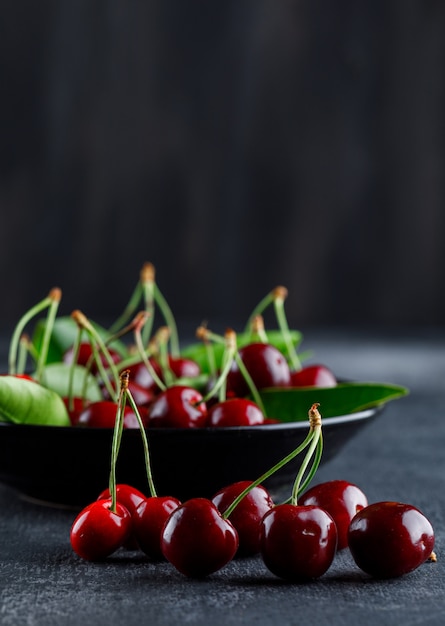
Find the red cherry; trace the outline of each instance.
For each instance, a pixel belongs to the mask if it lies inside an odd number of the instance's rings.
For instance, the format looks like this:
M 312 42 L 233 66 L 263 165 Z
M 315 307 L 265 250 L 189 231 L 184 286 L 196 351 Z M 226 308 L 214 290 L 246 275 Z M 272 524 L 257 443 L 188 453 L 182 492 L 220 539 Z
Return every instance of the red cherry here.
M 380 502 L 369 505 L 357 513 L 352 520 L 348 531 L 349 548 L 354 559 L 359 568 L 370 575 L 380 578 L 389 578 L 401 576 L 414 570 L 427 560 L 432 554 L 435 540 L 434 531 L 430 522 L 417 508 L 411 505 L 397 502 Z
M 196 378 L 201 372 L 199 365 L 193 360 L 180 357 L 173 357 L 169 355 L 168 360 L 169 366 L 171 370 L 176 378 Z M 144 362 L 140 362 L 125 368 L 130 370 L 130 380 L 147 389 L 159 391 L 158 387 L 150 372 L 147 368 Z M 149 358 L 150 363 L 161 380 L 164 380 L 161 367 L 154 358 Z
M 298 371 L 291 372 L 291 386 L 298 387 L 306 387 L 310 386 L 319 387 L 334 387 L 338 384 L 336 378 L 332 371 L 323 365 L 311 365 L 305 367 Z
M 116 492 L 117 502 L 125 507 L 130 514 L 131 520 L 131 533 L 125 544 L 128 549 L 136 549 L 138 546 L 134 536 L 134 518 L 137 507 L 146 499 L 144 494 L 137 489 L 127 484 L 116 484 Z M 110 491 L 108 487 L 98 495 L 97 500 L 106 500 L 111 498 Z
M 149 427 L 168 427 L 191 428 L 201 427 L 205 425 L 207 418 L 207 409 L 202 396 L 198 391 L 190 387 L 176 385 L 167 388 L 159 394 L 150 406 L 149 415 Z
M 103 428 L 114 428 L 117 410 L 117 403 L 109 400 L 104 400 L 91 403 L 82 411 L 77 421 L 77 425 L 82 427 Z M 126 405 L 124 412 L 124 428 L 140 428 L 137 419 L 133 411 L 129 405 Z M 140 412 L 142 420 L 146 422 L 148 418 L 148 413 L 141 407 Z
M 72 398 L 73 406 L 70 410 L 70 400 L 66 397 L 62 398 L 67 409 L 71 424 L 74 426 L 78 424 L 79 418 L 82 412 L 86 407 L 86 403 L 83 398 L 77 397 Z
M 232 398 L 216 404 L 211 407 L 208 413 L 207 425 L 216 427 L 244 426 L 252 426 L 264 423 L 264 416 L 257 404 L 245 398 Z
M 234 557 L 238 548 L 238 537 L 237 532 L 231 522 L 224 519 L 213 502 L 204 498 L 194 498 L 187 501 L 172 512 L 167 521 L 162 532 L 161 547 L 164 556 L 175 568 L 186 576 L 199 578 L 204 577 L 220 569 Z
M 95 501 L 83 509 L 76 518 L 71 528 L 70 537 L 71 546 L 76 554 L 85 560 L 96 561 L 103 560 L 114 552 L 125 543 L 129 536 L 131 529 L 131 519 L 128 511 L 122 504 L 116 503 L 116 513 L 110 509 L 111 499 Z
M 155 390 L 153 389 L 146 388 L 135 382 L 130 379 L 128 383 L 128 388 L 134 400 L 138 406 L 148 406 L 152 402 L 155 397 Z M 109 400 L 110 396 L 107 389 L 105 387 L 103 390 L 103 395 L 105 399 Z M 111 387 L 115 390 L 116 386 L 113 381 L 110 381 Z
M 91 345 L 89 342 L 84 342 L 80 344 L 77 362 L 80 365 L 86 366 L 91 358 L 93 353 Z M 70 365 L 73 361 L 74 351 L 72 346 L 63 354 L 63 362 Z M 114 363 L 118 363 L 121 359 L 120 354 L 116 351 L 110 348 L 108 348 L 109 353 Z M 108 362 L 104 355 L 100 355 L 101 361 L 105 367 L 108 367 Z M 93 362 L 91 370 L 93 373 L 97 373 L 97 364 Z
M 283 354 L 271 344 L 263 343 L 253 343 L 240 348 L 239 355 L 250 375 L 257 389 L 261 389 L 271 387 L 288 387 L 291 379 L 289 366 Z M 238 396 L 246 396 L 249 392 L 249 388 L 235 360 L 227 377 L 227 386 L 229 390 L 234 392 Z
M 243 556 L 252 555 L 258 553 L 260 549 L 260 524 L 262 519 L 267 512 L 273 508 L 274 503 L 269 493 L 263 486 L 259 485 L 251 489 L 248 493 L 235 508 L 228 518 L 238 532 L 239 541 L 238 556 Z M 213 503 L 217 506 L 218 510 L 223 514 L 238 495 L 240 495 L 253 481 L 239 481 L 228 486 L 218 491 L 212 499 Z
M 136 540 L 141 550 L 151 558 L 157 560 L 163 559 L 163 554 L 161 548 L 161 538 L 162 530 L 166 521 L 170 515 L 181 503 L 178 499 L 168 496 L 153 496 L 144 499 L 135 510 L 133 516 L 133 527 Z
M 298 501 L 299 505 L 312 505 L 320 507 L 329 513 L 334 520 L 336 524 L 338 536 L 338 542 L 337 549 L 342 549 L 348 546 L 348 530 L 350 522 L 356 513 L 368 505 L 367 497 L 359 487 L 345 480 L 334 480 L 316 485 L 299 497 Z
M 282 504 L 276 506 L 264 515 L 260 529 L 260 549 L 263 560 L 267 568 L 278 577 L 293 581 L 302 581 L 320 577 L 328 570 L 335 556 L 337 543 L 337 534 L 335 522 L 327 512 L 317 506 L 304 506 L 289 504 Z

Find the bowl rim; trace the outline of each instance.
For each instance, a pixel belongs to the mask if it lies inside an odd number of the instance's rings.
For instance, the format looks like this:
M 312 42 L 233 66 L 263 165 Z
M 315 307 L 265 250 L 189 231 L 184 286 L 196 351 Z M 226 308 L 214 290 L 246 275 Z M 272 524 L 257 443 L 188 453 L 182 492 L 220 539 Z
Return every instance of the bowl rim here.
M 177 434 L 192 433 L 239 432 L 252 433 L 257 432 L 287 430 L 309 429 L 309 420 L 297 420 L 286 422 L 259 424 L 252 426 L 208 426 L 192 428 L 160 427 L 151 428 L 146 426 L 145 432 L 150 433 L 154 432 L 161 433 L 173 433 Z M 28 424 L 0 421 L 0 427 L 16 428 L 18 430 L 24 429 L 31 430 L 42 430 L 54 432 L 84 432 L 89 433 L 94 432 L 113 433 L 113 428 L 62 426 L 39 424 Z M 343 415 L 322 418 L 322 423 L 323 427 L 365 420 L 373 417 L 383 410 L 385 404 L 380 404 L 369 408 Z M 124 433 L 139 432 L 139 428 L 124 429 Z

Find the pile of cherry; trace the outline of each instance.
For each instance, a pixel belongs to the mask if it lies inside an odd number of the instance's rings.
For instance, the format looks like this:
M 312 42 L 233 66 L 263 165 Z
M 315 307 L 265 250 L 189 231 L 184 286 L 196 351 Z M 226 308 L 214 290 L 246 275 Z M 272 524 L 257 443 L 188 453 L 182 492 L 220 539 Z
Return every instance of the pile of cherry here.
M 73 551 L 83 559 L 95 561 L 103 560 L 120 548 L 143 551 L 152 561 L 168 561 L 183 575 L 194 578 L 206 577 L 222 568 L 234 558 L 259 554 L 268 570 L 285 581 L 298 582 L 317 579 L 328 571 L 338 550 L 349 549 L 358 567 L 369 575 L 380 578 L 392 578 L 411 572 L 428 560 L 435 561 L 434 544 L 434 531 L 430 522 L 420 510 L 409 504 L 387 501 L 370 504 L 360 487 L 343 480 L 335 480 L 319 484 L 305 491 L 301 484 L 313 458 L 308 478 L 302 485 L 307 485 L 315 474 L 322 450 L 321 417 L 316 403 L 309 410 L 310 428 L 305 441 L 295 450 L 295 454 L 307 450 L 288 501 L 276 504 L 261 482 L 283 464 L 278 464 L 256 481 L 241 481 L 224 487 L 210 499 L 195 497 L 182 503 L 173 496 L 159 496 L 152 482 L 148 449 L 145 447 L 150 497 L 128 485 L 116 483 L 115 466 L 124 411 L 121 403 L 117 416 L 109 487 L 78 514 L 71 528 L 70 539 Z M 127 390 L 121 396 L 126 394 L 132 404 L 131 392 Z

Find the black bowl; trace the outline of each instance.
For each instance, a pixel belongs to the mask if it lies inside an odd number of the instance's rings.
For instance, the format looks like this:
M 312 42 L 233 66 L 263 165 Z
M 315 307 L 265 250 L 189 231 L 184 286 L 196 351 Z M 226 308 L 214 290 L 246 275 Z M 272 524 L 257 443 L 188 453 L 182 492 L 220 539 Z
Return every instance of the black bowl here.
M 159 495 L 173 495 L 182 500 L 197 496 L 210 497 L 223 486 L 239 480 L 255 480 L 299 445 L 308 433 L 308 421 L 249 427 L 186 429 L 148 429 L 150 454 L 154 481 Z M 18 490 L 24 496 L 52 505 L 81 507 L 94 500 L 101 491 L 108 486 L 112 435 L 112 431 L 108 429 L 19 425 L 0 423 L 0 481 Z M 346 442 L 381 412 L 381 406 L 344 416 L 325 418 L 323 422 L 324 448 L 322 459 L 323 464 L 338 454 Z M 117 482 L 130 484 L 148 495 L 148 489 L 141 435 L 138 429 L 123 432 L 117 467 Z M 303 458 L 299 454 L 296 458 L 263 483 L 272 491 L 291 484 Z

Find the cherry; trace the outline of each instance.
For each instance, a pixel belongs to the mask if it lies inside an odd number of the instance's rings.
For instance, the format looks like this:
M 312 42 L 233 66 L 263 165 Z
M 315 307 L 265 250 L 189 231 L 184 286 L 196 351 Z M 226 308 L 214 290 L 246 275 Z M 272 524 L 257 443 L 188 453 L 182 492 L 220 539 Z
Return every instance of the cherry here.
M 220 569 L 234 557 L 238 548 L 238 534 L 231 522 L 223 518 L 214 503 L 204 498 L 192 498 L 181 505 L 173 511 L 167 520 L 162 532 L 161 547 L 164 557 L 179 571 L 186 576 L 199 578 L 204 577 Z
M 128 549 L 137 549 L 137 543 L 134 536 L 134 518 L 137 507 L 146 499 L 144 494 L 136 488 L 126 484 L 116 484 L 116 494 L 117 502 L 125 507 L 130 514 L 131 520 L 131 533 L 125 545 Z M 106 488 L 98 496 L 97 500 L 103 500 L 110 499 L 111 497 L 110 489 Z
M 306 387 L 310 386 L 319 387 L 335 387 L 337 384 L 337 379 L 330 369 L 323 365 L 310 365 L 291 373 L 291 386 L 298 387 Z
M 154 388 L 147 388 L 129 379 L 128 387 L 134 399 L 138 406 L 148 406 L 154 399 L 156 394 Z M 110 399 L 110 395 L 107 390 L 108 389 L 103 389 L 103 397 L 108 400 Z M 113 389 L 117 388 L 114 382 L 110 381 L 111 388 Z
M 208 414 L 207 425 L 216 427 L 221 426 L 229 427 L 232 426 L 252 426 L 264 423 L 264 416 L 260 408 L 253 402 L 245 398 L 231 398 L 213 405 L 209 410 Z
M 126 542 L 131 531 L 131 520 L 130 513 L 123 505 L 116 503 L 115 512 L 111 508 L 111 499 L 96 500 L 83 509 L 75 519 L 70 532 L 70 541 L 73 549 L 81 558 L 92 561 L 98 561 L 104 559 L 113 553 Z
M 435 540 L 434 531 L 430 522 L 416 507 L 405 503 L 386 501 L 372 504 L 364 508 L 355 515 L 351 522 L 348 534 L 349 548 L 354 559 L 359 568 L 372 576 L 379 578 L 392 578 L 406 574 L 414 570 L 431 557 Z
M 161 537 L 163 526 L 170 515 L 181 503 L 178 499 L 168 496 L 152 496 L 143 500 L 137 507 L 132 516 L 134 534 L 140 549 L 152 559 L 159 560 L 163 558 L 163 554 L 161 548 Z
M 82 413 L 86 407 L 86 403 L 84 399 L 80 397 L 75 397 L 70 400 L 67 396 L 62 398 L 67 409 L 71 424 L 74 426 L 78 424 L 79 418 Z M 72 400 L 72 408 L 69 407 Z
M 90 403 L 81 413 L 77 421 L 77 425 L 82 427 L 103 428 L 113 428 L 115 424 L 117 408 L 118 404 L 110 400 L 103 400 Z M 134 412 L 131 407 L 127 405 L 124 410 L 124 415 L 123 428 L 138 428 L 139 426 L 136 418 Z M 141 406 L 140 412 L 142 417 L 144 413 Z M 148 413 L 145 413 L 146 419 L 147 420 Z
M 202 396 L 197 390 L 190 387 L 179 385 L 175 385 L 167 388 L 159 394 L 150 406 L 149 415 L 149 427 L 169 427 L 192 428 L 201 427 L 205 425 L 207 418 L 207 408 Z
M 260 549 L 259 541 L 260 539 L 260 524 L 264 514 L 273 508 L 274 503 L 268 491 L 262 485 L 257 485 L 250 490 L 248 494 L 244 497 L 228 517 L 237 531 L 239 539 L 239 544 L 237 555 L 242 556 L 252 555 L 258 553 Z M 249 481 L 239 481 L 219 490 L 211 500 L 217 507 L 220 512 L 224 514 L 228 507 L 235 499 L 239 495 L 253 482 Z
M 199 365 L 193 360 L 180 357 L 175 357 L 168 355 L 168 364 L 170 369 L 176 378 L 196 378 L 201 372 Z M 159 387 L 146 366 L 142 361 L 126 368 L 130 371 L 130 379 L 142 387 L 147 389 L 159 391 Z M 160 364 L 152 356 L 149 361 L 159 378 L 165 382 Z
M 313 505 L 318 506 L 328 512 L 334 520 L 336 524 L 338 536 L 338 543 L 337 548 L 342 549 L 348 546 L 348 530 L 350 522 L 356 513 L 368 505 L 367 497 L 359 487 L 345 480 L 333 480 L 316 485 L 300 496 L 298 501 L 300 505 Z
M 289 366 L 284 356 L 277 348 L 270 344 L 264 343 L 251 343 L 239 349 L 239 356 L 257 389 L 261 389 L 271 387 L 289 387 L 291 379 Z M 235 359 L 227 377 L 227 387 L 238 396 L 246 396 L 249 392 L 249 387 L 237 362 Z
M 77 360 L 77 364 L 86 366 L 92 357 L 93 351 L 90 342 L 82 342 L 79 347 L 79 351 Z M 71 347 L 63 354 L 63 362 L 70 365 L 73 361 L 74 355 L 73 353 L 75 348 Z M 116 351 L 110 348 L 108 348 L 109 355 L 114 363 L 118 363 L 121 359 L 120 354 Z M 105 356 L 102 353 L 100 357 L 103 365 L 107 368 L 108 362 Z M 92 373 L 97 373 L 97 365 L 93 362 L 91 369 Z
M 263 560 L 267 568 L 278 577 L 292 581 L 299 581 L 308 580 L 320 577 L 328 570 L 336 554 L 337 538 L 337 532 L 334 520 L 326 511 L 316 506 L 303 506 L 285 503 L 278 505 L 265 514 L 260 526 L 260 549 Z

